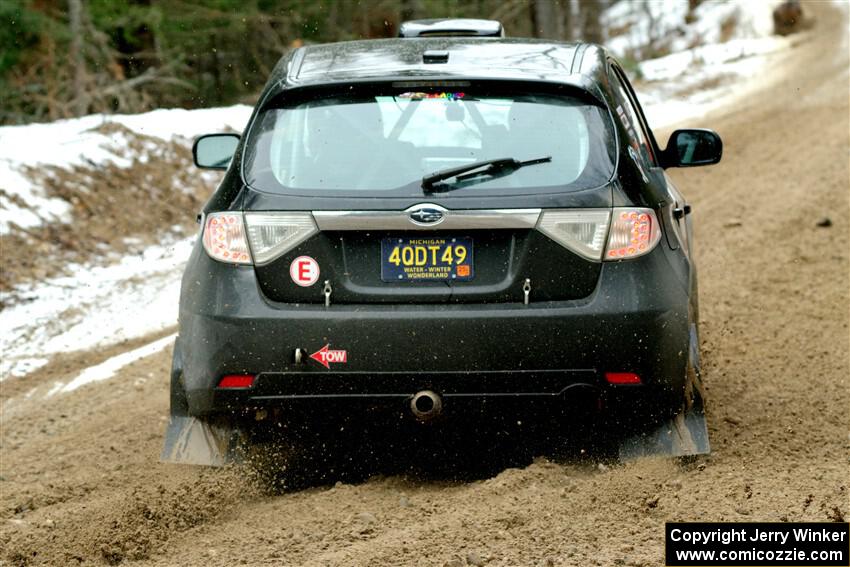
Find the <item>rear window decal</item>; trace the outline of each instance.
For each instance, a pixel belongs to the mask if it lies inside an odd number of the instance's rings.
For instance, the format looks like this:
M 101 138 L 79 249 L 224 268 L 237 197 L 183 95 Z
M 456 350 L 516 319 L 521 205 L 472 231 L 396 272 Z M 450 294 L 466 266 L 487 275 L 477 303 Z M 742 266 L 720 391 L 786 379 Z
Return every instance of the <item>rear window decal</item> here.
M 439 92 L 435 93 L 417 92 L 406 92 L 398 95 L 398 98 L 407 99 L 437 99 L 458 100 L 465 97 L 465 92 Z

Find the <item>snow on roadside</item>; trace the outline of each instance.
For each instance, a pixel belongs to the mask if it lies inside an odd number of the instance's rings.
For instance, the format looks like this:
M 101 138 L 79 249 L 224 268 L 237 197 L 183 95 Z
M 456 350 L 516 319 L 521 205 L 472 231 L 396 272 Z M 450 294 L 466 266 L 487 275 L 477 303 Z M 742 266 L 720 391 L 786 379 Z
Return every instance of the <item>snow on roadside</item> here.
M 732 62 L 773 52 L 786 46 L 787 42 L 780 37 L 768 37 L 757 39 L 740 39 L 718 44 L 710 44 L 678 52 L 662 57 L 646 61 L 638 64 L 644 81 L 676 81 L 689 78 L 686 75 L 695 70 L 703 70 L 702 74 L 717 75 L 719 71 L 718 67 Z
M 662 128 L 688 120 L 690 126 L 707 126 L 699 122 L 699 118 L 714 109 L 731 104 L 741 93 L 740 84 L 755 74 L 766 65 L 769 55 L 789 47 L 791 40 L 773 35 L 772 11 L 780 0 L 706 0 L 698 5 L 687 22 L 688 3 L 682 0 L 655 0 L 651 2 L 619 2 L 604 12 L 604 19 L 609 29 L 622 32 L 606 41 L 607 48 L 619 56 L 629 58 L 636 56 L 651 42 L 671 52 L 665 56 L 637 62 L 636 88 L 651 128 Z
M 67 266 L 69 275 L 18 286 L 0 297 L 6 307 L 0 310 L 0 325 L 4 329 L 0 349 L 0 380 L 29 373 L 43 366 L 57 353 L 102 347 L 162 330 L 176 324 L 180 276 L 195 237 L 178 241 L 166 235 L 160 244 L 105 266 L 91 264 Z M 43 189 L 30 181 L 22 171 L 25 166 L 51 165 L 67 168 L 77 165 L 95 166 L 110 163 L 123 167 L 131 165 L 127 155 L 128 139 L 122 132 L 107 134 L 95 129 L 106 124 L 120 124 L 135 133 L 188 145 L 199 134 L 230 129 L 242 132 L 252 110 L 248 105 L 195 110 L 162 109 L 137 115 L 96 115 L 50 123 L 0 127 L 0 234 L 8 233 L 11 221 L 23 228 L 70 220 L 70 205 L 67 201 L 48 198 Z
M 688 2 L 684 0 L 656 0 L 637 2 L 625 0 L 614 4 L 603 13 L 603 21 L 611 36 L 605 42 L 607 47 L 619 56 L 632 56 L 641 52 L 651 45 L 658 47 L 662 45 L 671 52 L 680 52 L 700 45 L 719 44 L 732 40 L 765 38 L 773 33 L 772 11 L 782 0 L 704 0 L 689 14 Z
M 732 104 L 735 99 L 744 95 L 742 84 L 765 67 L 770 55 L 788 46 L 788 40 L 781 38 L 764 38 L 764 40 L 735 40 L 726 44 L 708 45 L 640 63 L 645 80 L 635 85 L 651 129 L 663 128 L 689 120 L 688 127 L 709 127 L 698 120 L 712 110 Z
M 47 222 L 69 222 L 71 206 L 67 201 L 48 197 L 41 187 L 33 184 L 21 171 L 26 166 L 51 165 L 63 167 L 86 164 L 91 165 L 110 163 L 129 165 L 123 155 L 127 145 L 126 137 L 119 134 L 105 134 L 94 130 L 106 124 L 120 124 L 136 133 L 167 140 L 183 139 L 188 146 L 196 135 L 211 132 L 222 131 L 228 128 L 241 132 L 247 122 L 252 109 L 244 104 L 229 107 L 193 110 L 175 109 L 162 109 L 136 115 L 93 115 L 50 123 L 0 127 L 0 234 L 9 233 L 11 221 L 24 228 L 34 227 Z M 20 206 L 21 201 L 29 206 Z
M 0 328 L 4 328 L 0 380 L 29 373 L 46 364 L 52 356 L 64 352 L 90 349 L 109 345 L 165 329 L 176 324 L 181 272 L 194 242 L 193 237 L 168 244 L 149 247 L 142 254 L 124 257 L 119 263 L 103 267 L 70 266 L 70 276 L 58 277 L 14 289 L 17 304 L 0 311 Z
M 133 350 L 116 355 L 97 365 L 87 368 L 67 384 L 57 382 L 45 397 L 50 397 L 54 394 L 60 392 L 64 393 L 72 391 L 84 385 L 112 378 L 121 369 L 138 360 L 154 354 L 164 349 L 173 343 L 177 335 L 172 334 L 149 343 Z

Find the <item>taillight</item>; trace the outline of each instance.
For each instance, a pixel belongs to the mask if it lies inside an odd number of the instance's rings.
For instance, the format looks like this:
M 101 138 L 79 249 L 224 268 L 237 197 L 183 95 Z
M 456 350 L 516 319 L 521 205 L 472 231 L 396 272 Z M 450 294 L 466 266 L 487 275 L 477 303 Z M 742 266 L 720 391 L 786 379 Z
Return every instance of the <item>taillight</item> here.
M 579 209 L 575 210 L 552 210 L 544 211 L 536 228 L 563 246 L 590 260 L 600 260 L 604 249 L 611 214 L 610 210 Z
M 267 263 L 287 252 L 314 234 L 318 231 L 311 213 L 304 212 L 255 213 L 227 212 L 209 213 L 205 222 L 203 238 L 204 248 L 211 257 L 222 262 L 245 264 L 253 263 L 260 265 Z
M 271 261 L 294 248 L 299 244 L 318 232 L 316 225 L 311 213 L 307 212 L 271 212 L 269 213 L 246 213 L 245 218 L 251 250 L 255 264 L 261 265 Z
M 240 264 L 251 264 L 251 256 L 245 235 L 243 216 L 241 212 L 219 212 L 207 214 L 202 238 L 204 247 L 209 256 L 219 261 Z
M 651 251 L 659 241 L 661 232 L 655 213 L 651 209 L 643 208 L 613 208 L 612 222 L 605 254 L 605 260 L 612 260 L 629 259 L 643 255 Z
M 616 207 L 610 210 L 604 209 L 544 210 L 536 228 L 566 248 L 590 260 L 617 260 L 634 258 L 650 252 L 658 242 L 661 234 L 656 215 L 653 210 L 646 208 Z

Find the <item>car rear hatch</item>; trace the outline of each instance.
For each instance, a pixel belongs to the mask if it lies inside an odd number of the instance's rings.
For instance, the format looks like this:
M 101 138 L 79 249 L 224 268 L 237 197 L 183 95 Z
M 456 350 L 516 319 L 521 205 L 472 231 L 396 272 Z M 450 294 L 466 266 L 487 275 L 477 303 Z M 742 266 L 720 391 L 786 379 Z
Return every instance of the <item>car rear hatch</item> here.
M 598 280 L 611 209 L 611 182 L 615 161 L 614 136 L 608 110 L 588 94 L 573 88 L 546 92 L 546 87 L 499 83 L 464 83 L 464 90 L 421 82 L 363 85 L 340 94 L 338 89 L 301 94 L 289 93 L 260 112 L 248 135 L 243 171 L 247 187 L 242 204 L 259 284 L 266 298 L 278 302 L 351 304 L 374 303 L 516 302 L 578 299 L 590 296 Z M 272 242 L 274 232 L 288 235 L 285 247 Z

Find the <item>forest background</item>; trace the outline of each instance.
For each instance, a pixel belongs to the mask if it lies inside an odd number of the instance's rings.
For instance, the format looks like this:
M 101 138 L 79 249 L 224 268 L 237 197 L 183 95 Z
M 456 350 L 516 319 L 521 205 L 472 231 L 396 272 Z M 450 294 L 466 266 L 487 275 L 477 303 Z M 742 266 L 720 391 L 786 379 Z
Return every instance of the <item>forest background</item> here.
M 253 102 L 274 65 L 284 53 L 303 44 L 396 36 L 401 21 L 420 18 L 488 18 L 502 21 L 509 35 L 568 40 L 576 39 L 604 43 L 608 36 L 626 31 L 606 29 L 602 15 L 616 0 L 190 0 L 0 0 L 0 100 L 0 125 L 58 120 L 95 113 L 137 113 L 162 107 L 197 108 Z M 627 54 L 618 54 L 628 68 L 632 62 L 668 54 L 670 47 L 660 31 Z M 645 11 L 650 20 L 654 17 L 649 2 L 631 1 L 631 10 Z M 701 1 L 688 0 L 689 14 Z

